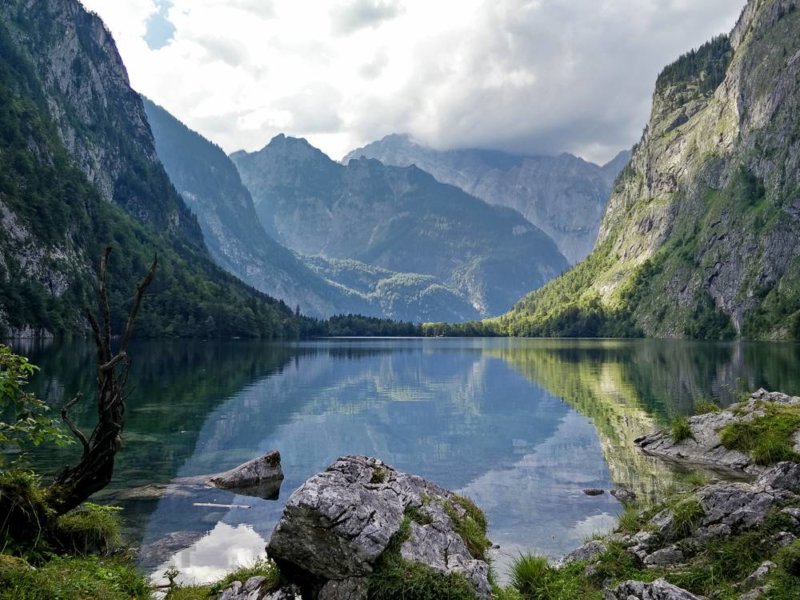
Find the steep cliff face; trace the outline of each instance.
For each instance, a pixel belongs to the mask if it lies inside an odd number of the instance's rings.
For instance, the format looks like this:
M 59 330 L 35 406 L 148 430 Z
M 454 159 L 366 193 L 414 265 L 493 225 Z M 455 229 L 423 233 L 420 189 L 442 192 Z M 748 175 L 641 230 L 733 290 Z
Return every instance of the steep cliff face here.
M 299 260 L 291 251 L 274 241 L 264 230 L 256 214 L 249 191 L 244 187 L 235 166 L 221 149 L 184 125 L 162 108 L 143 98 L 145 110 L 155 139 L 157 153 L 175 187 L 197 217 L 207 245 L 215 262 L 255 288 L 282 300 L 292 307 L 299 306 L 304 315 L 327 317 L 337 313 L 357 313 L 373 314 L 366 300 L 323 279 Z
M 245 184 L 251 192 L 261 221 L 277 240 L 298 253 L 330 259 L 349 259 L 399 273 L 433 276 L 443 285 L 463 295 L 481 315 L 499 314 L 506 310 L 528 289 L 539 286 L 562 271 L 568 264 L 549 238 L 514 210 L 491 206 L 453 186 L 442 184 L 416 167 L 387 167 L 375 160 L 354 160 L 346 166 L 337 164 L 305 141 L 278 136 L 263 149 L 253 154 L 238 153 L 232 156 Z
M 16 47 L 34 67 L 39 77 L 43 94 L 62 141 L 77 165 L 104 198 L 121 206 L 139 221 L 163 231 L 167 231 L 198 247 L 202 247 L 202 235 L 192 214 L 176 195 L 158 159 L 140 97 L 130 88 L 126 71 L 112 38 L 99 17 L 86 11 L 77 1 L 53 0 L 9 0 L 3 3 L 2 18 Z
M 611 197 L 593 254 L 568 274 L 523 300 L 505 320 L 509 330 L 519 333 L 558 329 L 568 314 L 592 318 L 594 323 L 614 321 L 653 336 L 797 338 L 800 333 L 800 50 L 800 12 L 797 0 L 750 0 L 732 34 L 716 39 L 667 67 L 657 81 L 650 121 Z
M 300 325 L 287 306 L 256 292 L 211 264 L 196 221 L 173 188 L 155 154 L 154 145 L 139 97 L 127 86 L 127 78 L 111 38 L 97 17 L 87 14 L 76 0 L 49 0 L 30 2 L 12 0 L 0 4 L 0 265 L 0 334 L 58 333 L 84 330 L 81 312 L 91 299 L 96 261 L 102 247 L 109 244 L 115 248 L 110 265 L 110 301 L 114 315 L 124 315 L 134 282 L 144 273 L 156 253 L 161 267 L 140 316 L 137 332 L 147 335 L 248 335 L 271 336 L 296 335 Z
M 483 150 L 458 150 L 442 152 L 414 143 L 408 136 L 393 134 L 350 153 L 343 160 L 344 164 L 361 157 L 376 159 L 389 166 L 407 166 L 414 165 L 431 174 L 439 181 L 453 185 L 491 204 L 509 207 L 519 212 L 553 239 L 564 256 L 573 264 L 584 258 L 592 249 L 611 189 L 614 180 L 630 157 L 628 152 L 622 152 L 605 166 L 601 167 L 568 154 L 552 157 L 540 156 L 530 157 Z

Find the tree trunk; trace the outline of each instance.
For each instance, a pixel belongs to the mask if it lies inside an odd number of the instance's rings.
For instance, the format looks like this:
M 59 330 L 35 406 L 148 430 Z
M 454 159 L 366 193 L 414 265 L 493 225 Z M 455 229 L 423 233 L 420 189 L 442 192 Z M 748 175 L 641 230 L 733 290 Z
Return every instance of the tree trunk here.
M 98 422 L 88 440 L 69 417 L 68 409 L 82 398 L 80 394 L 64 406 L 61 413 L 64 421 L 83 446 L 82 458 L 78 464 L 64 469 L 46 492 L 47 503 L 59 515 L 75 508 L 108 484 L 112 477 L 116 452 L 121 446 L 126 397 L 125 390 L 130 363 L 127 351 L 134 322 L 146 290 L 155 275 L 157 258 L 153 263 L 147 275 L 137 286 L 137 293 L 117 353 L 112 352 L 111 322 L 106 279 L 111 247 L 107 247 L 101 260 L 99 278 L 99 304 L 102 326 L 88 308 L 85 312 L 92 329 L 97 350 Z

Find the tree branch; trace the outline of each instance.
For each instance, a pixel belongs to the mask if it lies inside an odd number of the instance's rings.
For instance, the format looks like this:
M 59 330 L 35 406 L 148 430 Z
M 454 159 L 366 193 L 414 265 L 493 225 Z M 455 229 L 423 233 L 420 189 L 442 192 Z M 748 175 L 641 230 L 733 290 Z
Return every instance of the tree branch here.
M 68 414 L 69 409 L 80 401 L 83 397 L 82 393 L 78 393 L 74 398 L 66 403 L 61 410 L 61 417 L 62 419 L 73 434 L 81 443 L 83 447 L 83 456 L 87 455 L 90 448 L 89 443 L 85 435 L 81 432 L 70 418 Z
M 158 260 L 156 255 L 148 273 L 137 286 L 137 292 L 134 304 L 127 321 L 121 344 L 121 352 L 125 352 L 131 337 L 134 323 L 142 302 L 145 291 L 152 281 L 156 272 Z

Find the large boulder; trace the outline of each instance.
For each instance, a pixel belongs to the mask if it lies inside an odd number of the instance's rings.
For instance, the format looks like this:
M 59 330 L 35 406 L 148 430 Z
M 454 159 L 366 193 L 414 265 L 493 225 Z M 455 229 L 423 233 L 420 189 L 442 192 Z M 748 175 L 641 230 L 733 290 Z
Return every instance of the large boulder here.
M 470 518 L 464 500 L 452 493 L 420 477 L 400 472 L 377 459 L 361 456 L 347 456 L 338 459 L 323 472 L 312 477 L 290 496 L 281 519 L 276 526 L 267 548 L 270 558 L 276 561 L 285 575 L 316 597 L 358 600 L 367 598 L 368 578 L 379 565 L 387 550 L 399 554 L 397 559 L 426 565 L 444 577 L 458 573 L 474 586 L 476 598 L 491 598 L 486 561 L 469 553 L 467 542 L 457 531 L 459 519 Z

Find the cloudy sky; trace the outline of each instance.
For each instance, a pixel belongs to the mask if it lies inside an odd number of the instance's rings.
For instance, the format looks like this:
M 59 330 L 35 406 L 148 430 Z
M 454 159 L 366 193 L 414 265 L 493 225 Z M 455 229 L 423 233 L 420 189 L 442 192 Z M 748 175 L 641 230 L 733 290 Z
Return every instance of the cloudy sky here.
M 304 137 L 337 159 L 353 148 L 393 132 L 406 133 L 435 148 L 483 147 L 517 152 L 555 154 L 566 150 L 600 163 L 637 141 L 647 118 L 654 81 L 661 68 L 687 50 L 732 27 L 745 0 L 82 0 L 85 6 L 99 14 L 114 34 L 134 87 L 228 151 L 258 149 L 278 133 Z

